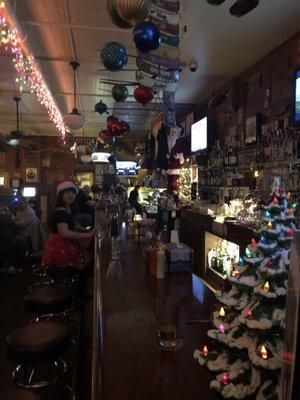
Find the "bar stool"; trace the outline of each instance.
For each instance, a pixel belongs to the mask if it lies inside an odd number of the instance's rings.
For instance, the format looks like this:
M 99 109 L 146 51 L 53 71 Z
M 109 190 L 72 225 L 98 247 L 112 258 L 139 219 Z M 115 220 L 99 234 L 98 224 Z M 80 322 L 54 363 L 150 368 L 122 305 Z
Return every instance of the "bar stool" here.
M 71 328 L 73 349 L 78 341 L 79 335 L 79 323 L 80 319 L 77 313 L 78 309 L 76 305 L 75 292 L 73 286 L 67 283 L 67 284 L 51 285 L 49 284 L 33 288 L 25 297 L 25 308 L 31 315 L 31 322 L 43 320 L 59 320 L 67 323 Z
M 49 315 L 60 315 L 65 314 L 67 310 L 71 308 L 74 292 L 74 288 L 67 284 L 62 284 L 58 285 L 47 285 L 36 287 L 25 296 L 25 309 L 31 314 L 38 320 L 40 316 Z
M 47 387 L 57 383 L 59 390 L 59 395 L 63 389 L 68 391 L 70 398 L 74 400 L 75 396 L 73 390 L 68 386 L 64 384 L 62 379 L 67 369 L 67 364 L 61 357 L 69 352 L 71 341 L 70 329 L 65 323 L 50 321 L 41 321 L 30 323 L 16 329 L 7 336 L 7 353 L 12 360 L 19 364 L 14 370 L 12 376 L 14 381 L 19 387 L 27 389 L 37 389 Z M 38 375 L 36 379 L 33 378 Z
M 12 389 L 7 391 L 1 396 L 1 399 L 4 400 L 42 400 L 40 395 L 39 394 L 29 390 L 23 389 Z

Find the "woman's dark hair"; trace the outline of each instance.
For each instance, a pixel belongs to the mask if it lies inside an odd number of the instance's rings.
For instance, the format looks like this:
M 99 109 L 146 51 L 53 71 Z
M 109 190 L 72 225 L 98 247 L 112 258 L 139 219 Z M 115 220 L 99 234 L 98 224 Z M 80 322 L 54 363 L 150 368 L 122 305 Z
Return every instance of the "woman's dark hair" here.
M 60 191 L 57 196 L 55 201 L 54 208 L 55 209 L 62 207 L 66 207 L 65 206 L 63 199 L 63 194 L 67 191 L 73 191 L 76 195 L 76 191 L 75 190 L 71 188 L 67 188 L 67 189 Z

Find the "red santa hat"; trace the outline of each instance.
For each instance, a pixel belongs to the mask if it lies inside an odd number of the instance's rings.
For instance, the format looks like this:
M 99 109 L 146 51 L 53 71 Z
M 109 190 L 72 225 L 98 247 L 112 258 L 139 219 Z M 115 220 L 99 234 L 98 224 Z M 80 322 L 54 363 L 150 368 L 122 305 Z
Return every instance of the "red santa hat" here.
M 67 180 L 60 182 L 57 186 L 57 195 L 61 192 L 68 189 L 73 189 L 76 194 L 78 193 L 78 189 L 76 185 L 72 181 L 68 180 Z

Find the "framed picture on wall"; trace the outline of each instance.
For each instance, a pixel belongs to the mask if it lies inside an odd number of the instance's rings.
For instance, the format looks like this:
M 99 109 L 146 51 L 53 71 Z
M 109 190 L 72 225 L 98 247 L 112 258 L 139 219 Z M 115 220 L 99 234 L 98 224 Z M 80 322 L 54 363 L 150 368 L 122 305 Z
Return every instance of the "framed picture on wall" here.
M 255 144 L 257 140 L 257 137 L 260 132 L 260 128 L 261 126 L 260 121 L 259 114 L 257 114 L 253 116 L 246 119 L 244 137 L 245 144 L 249 145 L 250 144 Z
M 25 177 L 26 182 L 31 183 L 37 183 L 38 181 L 38 169 L 36 168 L 26 168 L 26 172 Z
M 9 188 L 9 173 L 5 172 L 0 172 L 0 188 Z

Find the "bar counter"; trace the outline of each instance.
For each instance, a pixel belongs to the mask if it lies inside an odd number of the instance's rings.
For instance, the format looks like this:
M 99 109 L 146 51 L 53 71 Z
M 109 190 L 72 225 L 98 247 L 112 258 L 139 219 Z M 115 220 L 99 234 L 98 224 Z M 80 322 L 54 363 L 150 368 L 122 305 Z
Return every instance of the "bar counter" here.
M 96 399 L 115 400 L 165 400 L 195 400 L 201 398 L 208 400 L 218 399 L 209 388 L 209 383 L 212 377 L 209 372 L 200 366 L 193 358 L 194 349 L 207 345 L 210 349 L 211 345 L 206 333 L 210 326 L 209 319 L 211 312 L 214 308 L 214 295 L 205 285 L 201 279 L 189 273 L 175 274 L 164 280 L 145 278 L 144 271 L 144 260 L 142 250 L 133 239 L 122 238 L 122 262 L 123 274 L 121 279 L 107 277 L 108 260 L 102 257 L 101 274 L 101 296 L 95 295 L 103 301 L 102 321 L 103 325 L 103 355 L 100 355 L 102 366 L 101 388 L 102 395 Z M 156 344 L 157 327 L 155 309 L 157 298 L 165 293 L 169 293 L 181 297 L 180 308 L 180 318 L 179 337 L 184 339 L 185 344 L 178 351 L 163 351 Z M 198 319 L 198 323 L 190 322 Z

